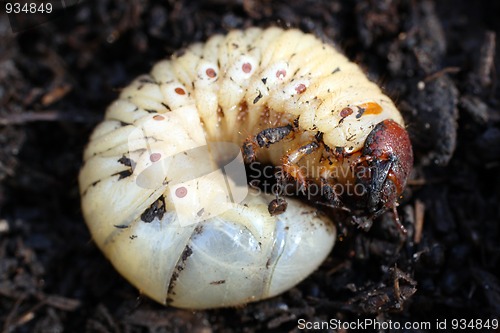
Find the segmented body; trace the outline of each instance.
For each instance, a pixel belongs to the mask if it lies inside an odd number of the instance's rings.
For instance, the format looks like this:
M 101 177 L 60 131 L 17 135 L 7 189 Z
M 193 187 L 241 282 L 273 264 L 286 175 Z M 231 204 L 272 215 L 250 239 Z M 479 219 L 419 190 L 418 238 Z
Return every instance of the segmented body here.
M 184 226 L 178 224 L 175 204 L 194 188 L 204 194 L 202 207 L 214 206 L 226 194 L 219 184 L 206 179 L 196 181 L 195 187 L 180 186 L 173 181 L 189 173 L 196 174 L 200 166 L 200 160 L 186 153 L 181 168 L 172 168 L 164 175 L 153 167 L 165 158 L 203 147 L 212 142 L 230 142 L 243 147 L 244 158 L 283 166 L 288 175 L 308 184 L 318 184 L 331 192 L 332 186 L 357 180 L 351 166 L 360 164 L 366 139 L 377 124 L 389 120 L 403 127 L 403 120 L 391 100 L 381 92 L 378 86 L 368 80 L 359 68 L 331 46 L 297 30 L 265 29 L 253 28 L 212 37 L 204 44 L 195 44 L 154 66 L 150 74 L 141 76 L 121 92 L 120 98 L 109 107 L 104 120 L 94 131 L 84 155 L 85 162 L 80 175 L 83 213 L 96 243 L 124 276 L 151 297 L 161 302 L 189 308 L 203 308 L 233 305 L 272 296 L 289 288 L 304 278 L 321 263 L 333 246 L 336 231 L 328 219 L 317 215 L 314 210 L 294 200 L 276 210 L 281 215 L 271 216 L 267 210 L 274 197 L 250 194 L 244 201 L 231 203 L 223 213 L 210 215 L 205 209 L 195 210 L 200 222 Z

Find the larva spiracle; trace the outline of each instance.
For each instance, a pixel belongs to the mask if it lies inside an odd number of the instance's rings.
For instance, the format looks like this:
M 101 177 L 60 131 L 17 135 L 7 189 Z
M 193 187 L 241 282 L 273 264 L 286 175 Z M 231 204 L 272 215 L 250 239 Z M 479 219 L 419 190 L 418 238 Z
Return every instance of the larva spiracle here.
M 109 106 L 104 121 L 94 130 L 84 154 L 84 162 L 79 179 L 84 217 L 96 243 L 120 273 L 145 294 L 163 304 L 195 309 L 237 305 L 274 296 L 297 284 L 319 266 L 332 249 L 336 235 L 332 222 L 312 208 L 296 200 L 287 198 L 287 207 L 272 197 L 249 188 L 242 163 L 257 160 L 281 167 L 286 178 L 295 180 L 309 192 L 314 186 L 331 206 L 347 205 L 354 211 L 361 210 L 372 217 L 389 208 L 395 210 L 396 200 L 402 192 L 412 165 L 412 151 L 402 118 L 392 101 L 353 64 L 331 46 L 298 30 L 266 29 L 253 28 L 211 37 L 207 42 L 192 45 L 182 52 L 156 64 L 149 75 L 140 76 L 121 92 L 119 99 Z M 350 185 L 363 189 L 358 193 L 343 193 Z

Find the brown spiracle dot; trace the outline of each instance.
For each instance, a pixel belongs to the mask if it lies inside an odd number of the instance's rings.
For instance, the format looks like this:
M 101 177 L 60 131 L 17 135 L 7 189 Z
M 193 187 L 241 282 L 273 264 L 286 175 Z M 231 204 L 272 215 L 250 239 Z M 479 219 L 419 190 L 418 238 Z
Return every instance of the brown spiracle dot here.
M 252 65 L 249 63 L 244 63 L 242 66 L 242 68 L 243 72 L 248 74 L 249 73 L 250 73 L 252 69 Z
M 217 74 L 216 75 L 216 71 L 212 68 L 208 68 L 206 71 L 206 75 L 210 78 L 215 78 Z
M 159 121 L 166 119 L 163 117 L 165 116 L 159 115 L 155 115 L 153 118 L 154 120 Z
M 185 90 L 179 87 L 177 88 L 175 88 L 175 92 L 180 95 L 185 95 Z
M 182 198 L 186 196 L 187 194 L 187 188 L 185 187 L 180 187 L 175 190 L 175 194 L 178 198 Z
M 159 159 L 160 161 L 161 155 L 160 153 L 152 153 L 150 156 L 150 161 L 153 162 L 157 162 Z
M 347 107 L 345 108 L 344 108 L 340 111 L 340 115 L 343 119 L 344 118 L 352 114 L 353 112 L 353 110 L 351 108 Z
M 307 88 L 306 87 L 304 84 L 300 84 L 295 87 L 296 92 L 300 94 L 306 91 Z
M 276 73 L 276 77 L 279 79 L 284 79 L 284 78 L 286 75 L 286 70 L 282 69 L 283 70 L 278 70 Z

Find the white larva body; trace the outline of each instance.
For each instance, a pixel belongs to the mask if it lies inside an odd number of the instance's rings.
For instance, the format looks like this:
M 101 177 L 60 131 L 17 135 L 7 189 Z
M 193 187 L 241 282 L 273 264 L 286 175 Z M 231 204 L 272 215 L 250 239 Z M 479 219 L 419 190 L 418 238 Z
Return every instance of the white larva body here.
M 121 274 L 148 296 L 164 304 L 196 309 L 236 305 L 273 296 L 290 288 L 315 270 L 330 252 L 336 236 L 333 224 L 310 207 L 290 198 L 286 213 L 271 217 L 266 207 L 273 197 L 250 192 L 243 201 L 228 200 L 227 191 L 221 183 L 205 176 L 189 181 L 189 194 L 196 192 L 200 209 L 193 210 L 193 224 L 181 221 L 176 196 L 179 185 L 172 180 L 181 178 L 187 173 L 196 173 L 204 162 L 190 154 L 164 174 L 153 167 L 155 163 L 214 142 L 232 142 L 240 147 L 246 138 L 266 128 L 288 125 L 296 118 L 303 133 L 260 153 L 259 159 L 277 165 L 290 146 L 308 142 L 312 130 L 322 132 L 325 145 L 351 151 L 360 150 L 371 129 L 380 121 L 392 119 L 403 126 L 403 121 L 391 100 L 354 65 L 333 48 L 310 35 L 294 30 L 252 28 L 244 31 L 232 31 L 226 36 L 214 36 L 204 44 L 193 44 L 181 55 L 157 63 L 149 75 L 141 76 L 121 92 L 120 98 L 109 107 L 104 120 L 94 131 L 84 155 L 84 164 L 79 177 L 83 213 L 94 240 Z M 366 110 L 373 102 L 378 106 L 375 113 L 341 115 L 340 111 L 346 108 Z M 210 170 L 215 170 L 214 161 L 205 161 Z M 222 209 L 216 212 L 204 208 L 218 206 Z M 139 136 L 137 130 L 145 128 L 147 133 Z

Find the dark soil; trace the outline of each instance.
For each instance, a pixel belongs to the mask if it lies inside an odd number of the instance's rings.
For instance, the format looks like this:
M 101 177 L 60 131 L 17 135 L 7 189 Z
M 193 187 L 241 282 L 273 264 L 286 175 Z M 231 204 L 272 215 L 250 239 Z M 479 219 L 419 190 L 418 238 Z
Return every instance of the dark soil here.
M 6 14 L 0 14 L 0 327 L 3 332 L 298 332 L 298 319 L 314 322 L 336 319 L 348 322 L 376 318 L 384 323 L 429 322 L 436 328 L 436 320 L 457 319 L 492 319 L 500 316 L 500 100 L 498 35 L 500 31 L 500 1 L 443 0 L 437 1 L 384 0 L 293 1 L 248 0 L 164 1 L 135 1 L 101 0 L 83 2 L 34 27 L 18 15 L 14 34 Z M 81 215 L 77 179 L 83 148 L 93 127 L 100 121 L 108 104 L 116 98 L 120 88 L 126 86 L 136 75 L 148 72 L 152 64 L 193 41 L 203 41 L 214 33 L 236 28 L 272 25 L 295 27 L 335 42 L 396 100 L 407 121 L 416 156 L 414 173 L 398 210 L 410 235 L 403 244 L 391 221 L 391 214 L 384 216 L 368 231 L 360 231 L 345 223 L 336 248 L 320 269 L 298 286 L 281 296 L 237 308 L 194 312 L 162 307 L 145 297 L 118 275 L 93 243 Z

